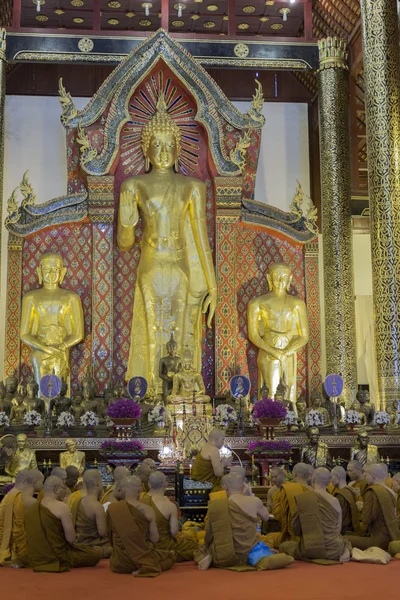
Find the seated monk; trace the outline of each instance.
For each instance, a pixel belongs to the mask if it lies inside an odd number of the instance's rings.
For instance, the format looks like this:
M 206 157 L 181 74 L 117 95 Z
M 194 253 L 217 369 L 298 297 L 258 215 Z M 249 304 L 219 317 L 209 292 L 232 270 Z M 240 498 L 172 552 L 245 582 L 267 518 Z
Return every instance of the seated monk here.
M 313 481 L 313 491 L 309 491 L 299 495 L 295 498 L 296 506 L 292 521 L 293 533 L 301 539 L 297 542 L 293 541 L 284 542 L 279 546 L 280 551 L 285 552 L 297 560 L 311 561 L 321 564 L 332 564 L 332 562 L 345 562 L 350 560 L 350 545 L 340 533 L 342 516 L 339 501 L 330 494 L 326 489 L 330 481 L 330 472 L 324 466 L 314 470 Z
M 70 510 L 62 500 L 65 495 L 65 485 L 58 477 L 50 476 L 44 483 L 44 496 L 42 501 L 33 505 L 25 511 L 25 525 L 28 548 L 29 562 L 35 572 L 64 572 L 76 567 L 84 567 L 95 566 L 105 555 L 103 548 L 82 546 L 75 544 L 76 535 L 74 529 Z
M 176 504 L 172 502 L 165 496 L 166 482 L 166 476 L 161 472 L 155 471 L 149 475 L 149 492 L 141 496 L 141 502 L 152 507 L 155 513 L 157 527 L 159 535 L 159 540 L 155 545 L 155 550 L 166 552 L 174 551 L 177 562 L 193 560 L 194 553 L 197 548 L 197 544 L 192 540 L 179 533 L 178 511 Z
M 227 498 L 215 499 L 209 503 L 208 518 L 206 529 L 205 545 L 203 551 L 200 546 L 195 558 L 200 570 L 206 570 L 211 566 L 239 571 L 248 570 L 265 570 L 284 567 L 294 561 L 283 554 L 276 554 L 262 558 L 254 567 L 250 566 L 248 560 L 249 554 L 258 542 L 257 527 L 258 519 L 269 520 L 269 513 L 257 496 L 248 496 L 243 493 L 243 478 L 238 474 L 233 473 L 223 477 L 223 483 L 227 491 Z
M 151 468 L 147 465 L 143 463 L 140 463 L 137 467 L 135 471 L 135 475 L 141 479 L 142 483 L 142 493 L 144 493 L 148 492 L 149 488 L 148 481 L 149 477 L 152 472 Z
M 385 485 L 386 471 L 381 464 L 372 463 L 365 466 L 364 474 L 366 482 L 369 486 L 364 495 L 364 502 L 361 514 L 361 531 L 363 532 L 361 536 L 350 535 L 346 537 L 354 547 L 365 550 L 376 545 L 387 552 L 389 543 L 394 540 L 400 540 L 400 532 L 397 521 L 396 514 L 396 506 L 397 500 L 396 495 L 390 488 Z
M 159 537 L 154 509 L 138 500 L 142 489 L 142 483 L 139 477 L 131 476 L 123 479 L 121 483 L 121 487 L 124 499 L 110 505 L 107 512 L 107 524 L 109 540 L 112 547 L 110 562 L 111 570 L 116 573 L 132 573 L 139 577 L 156 577 L 163 571 L 172 568 L 175 562 L 174 552 L 160 550 L 156 552 L 153 545 L 158 543 Z
M 85 487 L 86 493 L 83 498 L 75 500 L 71 507 L 72 519 L 76 534 L 76 543 L 91 546 L 105 546 L 105 554 L 108 558 L 111 554 L 111 549 L 107 535 L 107 531 L 106 514 L 103 507 L 99 501 L 100 496 L 102 492 L 102 476 L 100 471 L 96 469 L 92 469 L 84 472 L 83 477 L 83 482 Z
M 66 467 L 65 472 L 66 470 L 66 485 L 68 488 L 71 494 L 77 491 L 79 488 L 78 479 L 79 481 L 79 472 L 78 468 L 72 465 Z
M 114 470 L 113 475 L 113 479 L 114 483 L 110 486 L 102 496 L 100 501 L 102 505 L 107 505 L 118 501 L 114 494 L 114 492 L 119 483 L 126 477 L 130 475 L 130 470 L 123 466 L 117 466 Z
M 54 467 L 51 472 L 49 476 L 54 476 L 60 478 L 63 482 L 65 485 L 67 477 L 66 470 L 60 467 Z M 37 501 L 40 503 L 44 496 L 44 487 L 42 486 L 40 491 L 37 496 Z M 65 501 L 69 494 L 69 492 L 67 488 L 65 488 L 65 494 L 64 501 Z
M 219 451 L 224 444 L 225 435 L 223 431 L 214 428 L 209 435 L 209 441 L 203 445 L 200 451 L 197 455 L 194 462 L 192 470 L 192 479 L 196 481 L 205 482 L 205 481 L 213 483 L 213 492 L 220 490 L 220 480 L 224 473 L 224 469 L 232 462 L 232 455 L 221 460 Z
M 145 465 L 150 468 L 151 471 L 155 471 L 156 469 L 156 464 L 154 460 L 150 458 L 145 458 L 142 462 L 142 463 L 140 464 Z
M 368 485 L 363 475 L 363 469 L 362 465 L 359 461 L 355 460 L 351 460 L 347 466 L 347 473 L 350 479 L 349 487 L 351 487 L 356 490 L 358 489 L 357 497 L 357 501 L 362 501 L 365 492 L 368 487 Z
M 5 565 L 9 564 L 14 567 L 29 567 L 28 552 L 24 523 L 25 511 L 36 501 L 33 497 L 34 494 L 40 491 L 43 486 L 44 475 L 38 470 L 22 470 L 16 476 L 15 486 L 7 493 L 1 502 L 0 507 L 0 565 Z
M 338 499 L 342 512 L 342 524 L 341 531 L 342 535 L 352 532 L 359 534 L 360 532 L 360 513 L 357 506 L 357 495 L 353 488 L 347 486 L 346 479 L 346 473 L 343 467 L 337 466 L 331 470 L 331 483 L 333 487 L 332 495 Z
M 309 483 L 310 475 L 312 472 L 312 467 L 305 463 L 300 462 L 295 465 L 292 472 L 293 478 L 293 482 L 282 483 L 279 490 L 274 496 L 273 511 L 273 515 L 281 524 L 281 531 L 267 534 L 265 540 L 268 545 L 278 548 L 283 541 L 290 540 L 298 540 L 292 528 L 292 519 L 296 506 L 295 499 L 297 495 L 310 491 Z
M 400 526 L 400 472 L 393 474 L 392 483 L 392 489 L 393 491 L 397 496 L 396 512 L 398 520 Z
M 271 486 L 267 494 L 267 508 L 271 515 L 273 512 L 274 502 L 274 498 L 277 493 L 281 488 L 282 484 L 286 481 L 286 477 L 285 473 L 281 467 L 273 467 L 270 472 L 270 480 Z

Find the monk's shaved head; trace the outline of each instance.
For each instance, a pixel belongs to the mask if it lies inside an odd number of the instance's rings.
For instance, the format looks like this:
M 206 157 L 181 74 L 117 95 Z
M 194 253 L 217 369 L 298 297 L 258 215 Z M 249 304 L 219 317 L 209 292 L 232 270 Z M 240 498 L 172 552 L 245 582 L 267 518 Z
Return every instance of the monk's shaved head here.
M 129 476 L 130 474 L 130 470 L 123 466 L 118 466 L 114 469 L 113 476 L 114 482 L 116 483 L 120 481 L 124 478 Z
M 242 476 L 236 473 L 231 473 L 224 478 L 224 484 L 226 485 L 228 496 L 234 493 L 239 493 L 243 491 L 243 487 L 244 483 Z
M 44 484 L 44 494 L 46 495 L 54 493 L 57 487 L 60 487 L 65 488 L 65 486 L 63 482 L 59 477 L 53 476 L 49 476 L 46 480 Z
M 299 462 L 294 466 L 293 471 L 293 477 L 295 481 L 301 481 L 306 483 L 309 479 L 310 473 L 310 465 L 307 464 L 302 462 Z
M 326 488 L 329 485 L 331 476 L 329 470 L 324 467 L 320 467 L 316 469 L 315 470 L 313 474 L 313 485 L 322 487 Z
M 286 475 L 282 468 L 278 467 L 275 467 L 271 469 L 270 474 L 270 480 L 271 484 L 275 486 L 279 486 L 285 481 L 286 477 Z
M 18 487 L 26 485 L 33 485 L 39 480 L 43 478 L 43 474 L 38 470 L 30 470 L 25 469 L 17 473 L 15 482 Z
M 231 466 L 230 469 L 229 474 L 235 474 L 241 476 L 243 480 L 245 479 L 246 475 L 246 469 L 243 467 L 239 465 L 233 465 L 235 466 Z
M 142 463 L 137 468 L 135 472 L 135 475 L 140 478 L 140 479 L 143 484 L 147 484 L 148 483 L 148 479 L 152 472 L 152 471 L 149 466 Z
M 123 492 L 127 493 L 128 492 L 134 492 L 138 491 L 142 489 L 142 483 L 141 479 L 137 476 L 136 475 L 132 475 L 122 479 L 121 483 L 121 487 L 123 491 Z
M 394 474 L 392 480 L 392 488 L 395 493 L 399 494 L 400 492 L 400 472 Z
M 50 476 L 58 477 L 59 478 L 64 482 L 65 482 L 67 478 L 67 474 L 66 470 L 60 467 L 54 467 L 51 472 Z
M 209 443 L 214 446 L 218 449 L 220 449 L 223 447 L 225 438 L 225 432 L 219 429 L 212 429 L 209 435 Z
M 148 466 L 151 470 L 155 470 L 156 468 L 156 464 L 154 460 L 150 458 L 147 458 L 142 461 L 142 464 Z
M 87 489 L 89 490 L 95 488 L 97 488 L 99 484 L 102 480 L 102 476 L 100 471 L 96 469 L 91 469 L 86 471 L 85 471 L 83 475 L 83 482 Z
M 148 481 L 151 490 L 160 490 L 166 487 L 166 478 L 164 474 L 159 471 L 155 471 L 150 474 Z
M 387 470 L 383 467 L 382 463 L 368 463 L 365 467 L 364 471 L 365 479 L 369 485 L 378 484 L 384 484 L 387 477 Z
M 337 466 L 332 469 L 331 474 L 331 482 L 334 486 L 335 487 L 339 487 L 339 484 L 345 484 L 346 482 L 346 472 L 344 468 L 340 466 Z

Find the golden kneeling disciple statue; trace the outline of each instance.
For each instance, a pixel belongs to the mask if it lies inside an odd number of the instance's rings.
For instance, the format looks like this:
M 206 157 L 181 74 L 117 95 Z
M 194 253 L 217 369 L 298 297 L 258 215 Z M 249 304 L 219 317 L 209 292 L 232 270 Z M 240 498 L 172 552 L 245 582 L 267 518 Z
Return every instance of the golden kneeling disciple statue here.
M 248 333 L 250 341 L 259 349 L 257 361 L 258 371 L 258 391 L 266 384 L 273 398 L 281 380 L 285 381 L 288 388 L 288 399 L 295 407 L 296 399 L 297 351 L 307 344 L 309 337 L 309 332 L 306 305 L 299 297 L 289 294 L 292 277 L 290 268 L 286 264 L 276 263 L 270 266 L 267 278 L 269 289 L 267 294 L 250 301 L 248 308 Z
M 37 470 L 37 465 L 36 454 L 34 450 L 27 447 L 28 437 L 24 434 L 18 434 L 16 437 L 17 445 L 17 449 L 14 455 L 5 467 L 5 471 L 13 480 L 19 472 L 25 470 Z
M 76 442 L 72 439 L 66 439 L 66 446 L 67 450 L 59 454 L 60 466 L 61 468 L 65 469 L 70 466 L 73 466 L 77 468 L 79 472 L 79 476 L 82 477 L 85 470 L 86 461 L 86 457 L 84 452 L 77 450 L 77 446 Z
M 151 388 L 155 386 L 161 392 L 161 381 L 158 375 L 159 362 L 171 331 L 174 329 L 178 355 L 182 355 L 182 348 L 188 345 L 194 356 L 194 366 L 197 371 L 201 371 L 202 314 L 209 310 L 207 324 L 210 328 L 217 301 L 217 286 L 206 226 L 206 186 L 202 181 L 177 173 L 180 150 L 181 133 L 178 126 L 168 113 L 164 97 L 160 93 L 155 114 L 143 128 L 142 139 L 142 148 L 146 161 L 146 170 L 152 169 L 150 173 L 130 178 L 122 182 L 118 218 L 117 243 L 121 250 L 128 251 L 133 247 L 135 240 L 135 231 L 140 215 L 143 225 L 143 233 L 134 302 L 130 351 L 126 380 L 138 374 L 146 378 Z
M 22 312 L 20 336 L 22 341 L 33 349 L 31 358 L 35 379 L 38 384 L 43 376 L 53 374 L 66 379 L 69 373 L 69 349 L 79 343 L 84 338 L 84 325 L 82 304 L 78 294 L 59 287 L 62 283 L 66 272 L 62 257 L 56 253 L 46 253 L 41 257 L 38 269 L 39 282 L 43 287 L 29 292 L 24 295 L 22 302 Z

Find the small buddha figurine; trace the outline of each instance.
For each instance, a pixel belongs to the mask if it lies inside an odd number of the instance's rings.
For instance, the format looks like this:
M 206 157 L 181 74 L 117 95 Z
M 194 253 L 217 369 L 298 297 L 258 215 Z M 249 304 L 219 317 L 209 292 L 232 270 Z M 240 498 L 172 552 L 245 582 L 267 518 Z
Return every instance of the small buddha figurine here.
M 173 387 L 171 395 L 168 397 L 168 401 L 175 405 L 183 402 L 192 403 L 210 402 L 210 397 L 205 394 L 205 387 L 203 379 L 200 373 L 196 372 L 193 366 L 193 360 L 192 355 L 188 349 L 184 352 L 183 363 L 183 369 L 174 375 L 173 380 Z
M 126 397 L 126 394 L 125 387 L 122 381 L 120 380 L 119 380 L 114 388 L 114 399 L 117 400 L 117 399 Z
M 67 378 L 69 371 L 69 350 L 84 338 L 84 324 L 82 304 L 78 294 L 60 287 L 66 274 L 66 270 L 61 255 L 50 252 L 42 255 L 37 271 L 41 288 L 27 292 L 23 297 L 22 301 L 20 335 L 22 341 L 32 349 L 31 358 L 35 379 L 38 384 L 44 375 L 54 374 L 61 378 Z
M 10 407 L 12 402 L 14 398 L 17 391 L 18 384 L 18 380 L 16 376 L 14 375 L 6 378 L 5 383 L 6 392 L 5 396 L 5 400 L 10 403 Z
M 312 410 L 316 410 L 322 414 L 324 422 L 322 427 L 330 427 L 331 423 L 330 415 L 326 409 L 322 407 L 322 398 L 320 394 L 316 391 L 311 394 L 310 401 L 310 407 L 306 409 L 306 415 Z
M 59 454 L 60 462 L 60 467 L 64 469 L 70 466 L 75 466 L 78 470 L 81 478 L 85 470 L 85 462 L 86 460 L 85 453 L 77 450 L 77 446 L 76 442 L 72 439 L 66 439 L 66 451 Z
M 68 389 L 68 384 L 63 378 L 61 381 L 61 387 L 60 391 L 59 396 L 54 399 L 50 401 L 50 409 L 55 412 L 55 417 L 58 417 L 63 412 L 70 412 L 71 404 L 72 402 L 70 398 L 66 396 Z
M 18 434 L 16 437 L 17 445 L 17 449 L 14 455 L 5 467 L 5 472 L 14 479 L 19 472 L 26 469 L 31 470 L 37 469 L 36 452 L 26 446 L 28 441 L 26 434 Z
M 4 412 L 8 416 L 10 416 L 11 408 L 11 402 L 9 402 L 6 398 L 6 389 L 3 382 L 1 380 L 0 382 L 0 412 Z
M 360 462 L 363 467 L 368 463 L 378 463 L 380 459 L 379 451 L 377 446 L 369 444 L 369 436 L 367 431 L 363 431 L 358 434 L 357 438 L 357 442 L 355 446 L 351 448 L 350 455 L 350 460 L 356 460 Z
M 10 424 L 14 426 L 23 425 L 24 421 L 24 417 L 27 412 L 27 408 L 24 402 L 24 398 L 20 395 L 15 396 L 16 404 L 17 405 L 13 405 L 11 409 L 10 420 Z
M 73 399 L 69 411 L 73 416 L 76 424 L 79 424 L 80 419 L 87 410 L 83 404 L 84 399 L 83 394 L 84 393 L 77 393 Z
M 109 406 L 114 400 L 114 391 L 110 382 L 104 392 L 104 402 L 106 406 Z
M 360 405 L 359 401 L 354 401 L 350 406 L 350 410 L 354 411 L 358 413 L 360 418 L 360 423 L 356 424 L 355 429 L 364 429 L 367 425 L 367 420 L 366 415 L 362 412 L 360 410 Z M 348 425 L 347 430 L 351 429 Z
M 373 422 L 375 414 L 375 409 L 374 405 L 370 401 L 370 395 L 369 390 L 365 389 L 359 389 L 357 392 L 356 397 L 358 401 L 360 406 L 358 410 L 361 413 L 365 415 L 366 424 L 370 426 Z
M 299 425 L 303 426 L 304 428 L 305 422 L 306 412 L 307 406 L 306 402 L 303 400 L 299 400 L 297 403 L 297 412 L 299 420 Z
M 182 363 L 181 358 L 177 354 L 177 344 L 174 338 L 173 332 L 171 332 L 171 336 L 166 346 L 167 352 L 167 356 L 161 358 L 159 365 L 159 376 L 162 381 L 162 395 L 164 404 L 166 404 L 169 395 L 171 394 L 173 386 L 173 376 L 182 369 Z
M 86 377 L 83 381 L 82 386 L 82 390 L 83 400 L 82 407 L 84 408 L 84 412 L 88 411 L 97 412 L 97 402 L 95 396 L 95 383 L 92 378 Z
M 43 419 L 45 415 L 46 408 L 45 407 L 45 403 L 43 399 L 36 397 L 39 390 L 39 386 L 38 385 L 33 378 L 27 382 L 26 388 L 27 394 L 26 393 L 25 404 L 28 411 L 35 411 L 39 413 Z
M 312 427 L 307 430 L 308 443 L 302 448 L 300 461 L 310 465 L 314 468 L 321 467 L 331 467 L 331 461 L 328 446 L 324 443 L 319 441 L 320 437 L 319 429 L 316 427 Z
M 399 414 L 399 401 L 395 400 L 394 400 L 391 404 L 386 407 L 386 409 L 390 416 L 390 428 L 397 429 L 399 428 L 399 426 L 396 422 L 397 415 Z

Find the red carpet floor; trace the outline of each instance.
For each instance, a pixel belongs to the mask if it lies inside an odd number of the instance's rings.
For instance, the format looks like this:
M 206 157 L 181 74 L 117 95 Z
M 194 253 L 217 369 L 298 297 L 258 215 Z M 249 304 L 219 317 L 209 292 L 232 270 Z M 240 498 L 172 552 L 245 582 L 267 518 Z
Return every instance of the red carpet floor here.
M 148 600 L 254 600 L 399 600 L 398 582 L 400 578 L 400 561 L 392 561 L 388 566 L 349 564 L 326 567 L 297 562 L 285 570 L 257 573 L 241 573 L 212 569 L 206 572 L 199 572 L 193 563 L 184 563 L 155 579 L 139 579 L 129 575 L 119 575 L 111 573 L 107 561 L 103 561 L 98 567 L 90 569 L 77 569 L 72 572 L 60 574 L 37 574 L 27 569 L 14 570 L 10 568 L 0 568 L 0 597 L 5 600 L 100 600 L 134 599 Z

